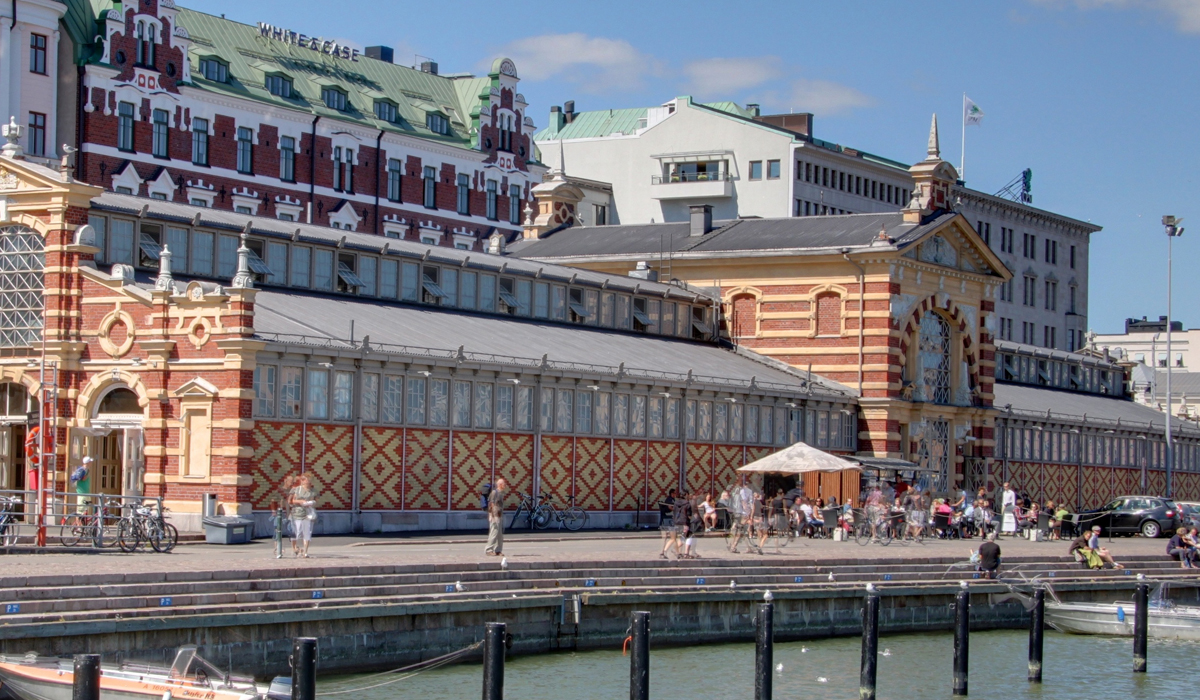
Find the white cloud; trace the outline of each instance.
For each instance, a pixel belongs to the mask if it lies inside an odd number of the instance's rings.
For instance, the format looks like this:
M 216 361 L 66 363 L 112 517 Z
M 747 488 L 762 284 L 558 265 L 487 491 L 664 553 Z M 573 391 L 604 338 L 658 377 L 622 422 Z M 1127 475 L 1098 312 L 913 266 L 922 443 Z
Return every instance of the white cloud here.
M 859 108 L 873 107 L 876 101 L 868 95 L 854 88 L 830 81 L 815 79 L 798 78 L 792 81 L 786 91 L 769 91 L 759 98 L 762 103 L 771 109 L 778 111 L 808 112 L 821 116 L 835 115 Z
M 686 89 L 690 94 L 702 98 L 730 99 L 736 93 L 759 86 L 778 77 L 783 74 L 781 60 L 775 56 L 756 57 L 711 58 L 694 61 L 685 65 L 682 71 L 687 78 Z
M 661 62 L 652 56 L 642 53 L 625 40 L 596 37 L 578 33 L 540 35 L 517 40 L 501 48 L 499 52 L 513 59 L 522 78 L 535 81 L 555 78 L 578 84 L 584 91 L 597 93 L 616 90 L 641 89 L 644 77 L 661 74 L 662 70 Z
M 1200 0 L 1029 0 L 1035 4 L 1058 7 L 1073 5 L 1082 10 L 1091 10 L 1100 8 L 1123 9 L 1148 9 L 1165 14 L 1173 19 L 1178 30 L 1190 34 L 1200 34 Z

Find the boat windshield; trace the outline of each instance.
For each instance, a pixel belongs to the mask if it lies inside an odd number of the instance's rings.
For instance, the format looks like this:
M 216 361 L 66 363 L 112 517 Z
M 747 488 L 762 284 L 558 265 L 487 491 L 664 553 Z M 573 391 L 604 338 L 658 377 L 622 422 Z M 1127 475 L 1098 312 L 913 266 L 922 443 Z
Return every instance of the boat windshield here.
M 188 645 L 179 648 L 169 673 L 169 677 L 174 678 L 183 677 L 187 675 L 192 663 L 197 655 L 197 647 L 192 645 Z

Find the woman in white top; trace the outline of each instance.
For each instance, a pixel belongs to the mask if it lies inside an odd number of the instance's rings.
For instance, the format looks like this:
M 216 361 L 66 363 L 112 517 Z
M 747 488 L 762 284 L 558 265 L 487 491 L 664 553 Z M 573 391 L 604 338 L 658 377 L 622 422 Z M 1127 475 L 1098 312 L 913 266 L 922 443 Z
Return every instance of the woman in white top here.
M 717 527 L 717 511 L 713 501 L 712 493 L 707 493 L 702 504 L 703 514 L 703 519 L 705 531 L 710 531 Z

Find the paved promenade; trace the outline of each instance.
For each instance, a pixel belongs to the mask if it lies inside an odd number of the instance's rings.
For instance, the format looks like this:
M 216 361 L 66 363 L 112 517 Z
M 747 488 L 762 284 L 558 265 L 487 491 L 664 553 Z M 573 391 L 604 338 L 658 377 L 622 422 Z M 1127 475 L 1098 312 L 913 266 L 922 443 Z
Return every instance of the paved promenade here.
M 181 544 L 172 554 L 140 553 L 127 555 L 114 550 L 94 554 L 74 553 L 65 549 L 54 553 L 0 555 L 0 566 L 6 576 L 61 575 L 174 571 L 271 570 L 380 564 L 448 564 L 495 563 L 495 558 L 483 555 L 484 533 L 459 533 L 455 534 L 403 536 L 356 535 L 313 538 L 309 560 L 294 558 L 286 541 L 283 559 L 275 559 L 273 540 L 260 540 L 244 545 Z M 698 538 L 698 553 L 704 558 L 753 562 L 776 560 L 783 564 L 887 560 L 914 560 L 954 557 L 966 560 L 981 540 L 927 540 L 921 544 L 894 542 L 887 547 L 826 540 L 799 539 L 777 551 L 768 543 L 764 555 L 748 554 L 743 543 L 741 555 L 728 552 L 724 538 Z M 547 531 L 538 533 L 508 533 L 503 554 L 512 562 L 528 562 L 543 565 L 554 562 L 599 561 L 657 561 L 661 543 L 657 531 L 634 533 L 612 532 L 562 533 Z M 1000 542 L 1004 557 L 1055 557 L 1067 554 L 1068 541 L 1034 542 L 1004 537 Z M 1166 539 L 1150 540 L 1139 538 L 1116 538 L 1106 543 L 1118 561 L 1127 556 L 1165 556 Z

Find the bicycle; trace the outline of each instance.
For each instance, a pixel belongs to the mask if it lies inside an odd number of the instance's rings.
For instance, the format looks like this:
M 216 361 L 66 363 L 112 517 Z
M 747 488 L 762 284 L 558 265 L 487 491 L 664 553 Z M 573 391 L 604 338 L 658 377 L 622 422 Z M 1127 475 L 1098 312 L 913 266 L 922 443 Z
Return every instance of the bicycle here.
M 18 498 L 0 497 L 0 546 L 13 546 L 17 543 L 19 536 L 19 526 L 15 512 L 16 506 L 19 502 Z
M 534 524 L 539 529 L 544 529 L 553 521 L 558 521 L 560 528 L 564 526 L 571 531 L 578 531 L 586 525 L 588 518 L 587 512 L 575 504 L 575 496 L 568 496 L 569 507 L 561 510 L 554 505 L 552 497 L 548 494 L 541 494 L 540 503 L 533 515 Z
M 81 514 L 79 511 L 68 516 L 60 527 L 60 541 L 63 546 L 72 547 L 83 541 L 90 541 L 95 548 L 104 548 L 113 544 L 112 540 L 106 540 L 104 523 L 108 513 L 107 506 L 102 498 L 100 504 L 81 504 L 80 511 L 87 510 Z
M 868 519 L 865 512 L 855 510 L 855 540 L 861 546 L 865 546 L 873 541 L 877 542 L 882 546 L 888 546 L 893 538 L 891 518 L 876 514 L 874 518 Z M 874 523 L 874 533 L 872 533 L 872 523 Z
M 515 529 L 515 524 L 519 516 L 524 513 L 528 520 L 529 529 L 544 529 L 548 521 L 536 522 L 538 518 L 545 518 L 546 514 L 541 510 L 540 506 L 534 506 L 532 495 L 525 493 L 520 493 L 521 497 L 516 510 L 513 515 L 508 528 Z
M 123 552 L 132 553 L 148 545 L 155 551 L 161 553 L 170 552 L 178 542 L 177 528 L 164 520 L 165 508 L 148 506 L 137 506 L 132 514 L 122 517 L 118 524 L 117 542 Z

